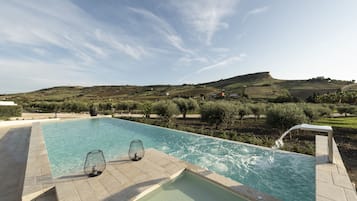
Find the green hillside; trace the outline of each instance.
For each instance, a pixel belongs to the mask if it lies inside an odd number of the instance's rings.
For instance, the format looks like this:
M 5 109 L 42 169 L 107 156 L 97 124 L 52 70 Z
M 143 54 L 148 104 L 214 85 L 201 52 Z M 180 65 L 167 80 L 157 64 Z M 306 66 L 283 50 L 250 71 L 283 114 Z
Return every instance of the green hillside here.
M 281 80 L 273 78 L 268 71 L 258 73 L 243 75 L 217 81 L 193 85 L 167 85 L 135 86 L 126 85 L 118 86 L 95 86 L 91 87 L 71 86 L 55 87 L 26 93 L 10 94 L 0 95 L 0 99 L 14 100 L 19 103 L 28 102 L 44 101 L 51 102 L 74 101 L 82 101 L 86 102 L 93 101 L 109 101 L 132 100 L 140 101 L 149 100 L 167 99 L 175 97 L 194 97 L 198 98 L 204 96 L 207 98 L 211 98 L 219 92 L 224 91 L 227 98 L 233 97 L 238 98 L 244 96 L 253 99 L 265 100 L 272 99 L 281 96 L 293 96 L 303 100 L 315 93 L 321 94 L 331 92 L 335 92 L 344 88 L 351 90 L 355 89 L 355 85 L 349 81 L 343 81 L 320 78 L 316 78 L 307 80 Z

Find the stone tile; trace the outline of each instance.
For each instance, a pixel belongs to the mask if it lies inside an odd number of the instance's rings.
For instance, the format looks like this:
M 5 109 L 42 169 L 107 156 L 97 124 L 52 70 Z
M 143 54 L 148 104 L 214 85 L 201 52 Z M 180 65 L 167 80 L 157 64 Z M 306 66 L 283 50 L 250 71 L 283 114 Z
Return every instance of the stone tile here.
M 316 174 L 316 180 L 319 181 L 327 183 L 333 184 L 333 180 L 332 177 L 331 172 L 327 171 L 317 171 Z
M 65 200 L 66 201 L 68 200 L 73 201 L 81 201 L 81 200 L 77 192 L 73 183 L 69 182 L 65 183 L 60 183 L 56 184 L 56 188 L 58 200 L 59 201 Z
M 105 188 L 110 194 L 115 194 L 122 185 L 112 176 L 104 173 L 105 174 L 100 175 L 98 179 L 98 180 Z
M 335 173 L 339 173 L 336 165 L 328 163 L 326 164 L 320 164 L 316 165 L 316 170 L 319 171 L 323 171 L 331 173 L 333 172 Z
M 318 157 L 325 155 L 327 155 L 327 136 L 316 136 L 316 154 L 317 158 L 316 163 L 316 189 L 317 193 L 316 198 L 317 201 L 330 200 L 343 201 L 348 200 L 352 200 L 357 201 L 357 199 L 354 199 L 355 194 L 354 189 L 344 166 L 343 161 L 337 147 L 335 142 L 333 142 L 334 160 L 333 164 L 328 163 L 327 161 L 319 160 Z
M 348 176 L 341 175 L 336 173 L 332 173 L 333 180 L 334 184 L 340 186 L 344 188 L 353 190 L 352 185 Z
M 318 196 L 316 196 L 318 201 L 335 201 L 330 199 L 329 199 L 325 197 L 317 195 Z
M 109 193 L 104 187 L 97 179 L 93 178 L 94 179 L 88 179 L 88 183 L 91 187 L 93 190 L 93 191 L 98 199 L 99 200 L 104 200 L 109 194 Z
M 56 184 L 57 193 L 60 198 L 59 200 L 70 200 L 71 198 L 83 200 L 90 200 L 94 198 L 97 200 L 130 200 L 139 194 L 156 185 L 165 181 L 168 181 L 169 177 L 177 173 L 189 164 L 178 160 L 175 161 L 167 159 L 172 157 L 155 150 L 149 150 L 146 154 L 147 157 L 138 162 L 124 161 L 112 162 L 108 163 L 107 168 L 100 176 L 92 178 L 85 178 L 63 181 Z M 226 185 L 227 188 L 238 189 L 242 192 L 249 193 L 256 195 L 261 195 L 257 191 L 219 175 L 210 172 L 209 174 L 216 175 L 211 178 Z M 75 188 L 73 187 L 68 187 L 67 183 L 75 186 L 78 197 L 74 196 L 72 191 L 72 196 L 68 188 Z M 192 167 L 196 167 L 196 170 L 200 170 L 205 175 L 204 169 L 191 165 Z M 266 201 L 277 200 L 265 195 Z M 86 198 L 88 190 L 92 196 Z M 71 195 L 68 199 L 65 193 L 69 193 Z M 154 162 L 157 161 L 167 161 L 163 163 Z M 175 173 L 168 173 L 173 170 L 175 170 Z M 166 164 L 169 160 L 170 165 Z M 155 158 L 157 160 L 151 160 Z
M 79 195 L 81 200 L 88 201 L 94 201 L 98 200 L 94 191 L 90 185 L 89 185 L 87 181 L 79 180 L 73 182 Z
M 337 166 L 338 172 L 340 175 L 348 176 L 347 172 L 345 168 L 346 167 Z
M 110 172 L 116 179 L 119 183 L 124 185 L 124 184 L 129 182 L 129 181 L 128 177 L 113 166 L 111 165 L 110 164 L 107 168 Z
M 339 201 L 346 201 L 346 199 L 345 194 L 343 188 L 337 187 L 336 186 L 336 185 L 324 183 L 319 183 L 316 190 L 318 196 L 319 195 L 328 198 L 332 200 Z
M 350 190 L 349 189 L 345 189 L 345 193 L 347 200 L 348 201 L 357 201 L 357 195 L 355 190 L 354 189 Z

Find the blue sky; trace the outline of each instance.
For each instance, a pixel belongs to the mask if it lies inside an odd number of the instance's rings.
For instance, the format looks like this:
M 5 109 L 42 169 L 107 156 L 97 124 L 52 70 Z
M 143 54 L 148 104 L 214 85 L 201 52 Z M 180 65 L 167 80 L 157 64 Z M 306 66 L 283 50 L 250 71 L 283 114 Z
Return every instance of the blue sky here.
M 243 74 L 264 71 L 270 71 L 273 77 L 281 79 L 306 79 L 318 76 L 349 80 L 357 79 L 357 1 L 353 0 L 336 1 L 314 0 L 257 1 L 253 0 L 213 0 L 145 0 L 67 1 L 42 0 L 16 1 L 2 1 L 0 8 L 0 93 L 24 92 L 53 86 L 74 85 L 90 86 L 95 85 L 117 85 L 130 84 L 137 85 L 199 83 L 221 79 Z

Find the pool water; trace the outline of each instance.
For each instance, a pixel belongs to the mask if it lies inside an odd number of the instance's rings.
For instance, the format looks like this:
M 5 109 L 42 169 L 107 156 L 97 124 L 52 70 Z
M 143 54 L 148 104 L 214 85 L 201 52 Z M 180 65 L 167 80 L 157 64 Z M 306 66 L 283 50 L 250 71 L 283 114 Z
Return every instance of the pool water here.
M 106 118 L 54 122 L 41 124 L 43 131 L 53 176 L 57 177 L 81 172 L 87 152 L 97 149 L 102 149 L 107 160 L 113 160 L 128 154 L 129 145 L 132 140 L 139 139 L 143 141 L 145 148 L 154 148 L 188 162 L 225 176 L 282 200 L 296 201 L 305 200 L 315 200 L 315 158 L 311 156 L 280 151 L 275 151 L 271 149 L 209 137 L 138 123 L 118 119 Z
M 167 200 L 174 201 L 229 201 L 247 201 L 247 200 L 236 194 L 195 174 L 187 171 L 185 171 L 176 178 L 162 185 L 158 188 L 146 195 L 137 201 L 163 201 Z

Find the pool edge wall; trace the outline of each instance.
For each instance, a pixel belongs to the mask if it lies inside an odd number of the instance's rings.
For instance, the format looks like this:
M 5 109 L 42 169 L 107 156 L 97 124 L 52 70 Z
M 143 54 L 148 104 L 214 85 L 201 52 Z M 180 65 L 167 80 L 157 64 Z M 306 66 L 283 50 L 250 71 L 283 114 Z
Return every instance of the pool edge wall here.
M 327 136 L 316 135 L 315 139 L 316 147 L 316 163 L 315 168 L 316 172 L 315 176 L 316 186 L 316 201 L 322 201 L 326 200 L 337 201 L 357 201 L 357 197 L 355 189 L 348 175 L 341 156 L 334 140 L 333 141 L 333 153 L 334 163 L 329 163 L 328 158 L 328 150 L 327 146 L 328 140 Z
M 32 200 L 55 187 L 52 181 L 52 177 L 48 155 L 42 131 L 40 121 L 32 123 L 28 154 L 24 181 L 23 188 L 22 197 L 22 201 L 28 201 Z

